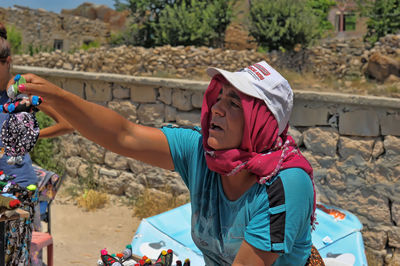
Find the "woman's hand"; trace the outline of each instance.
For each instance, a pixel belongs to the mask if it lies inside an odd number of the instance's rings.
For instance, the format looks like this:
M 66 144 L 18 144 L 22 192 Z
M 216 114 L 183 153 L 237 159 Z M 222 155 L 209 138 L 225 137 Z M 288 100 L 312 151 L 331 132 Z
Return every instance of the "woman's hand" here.
M 64 91 L 60 88 L 48 81 L 33 74 L 25 74 L 22 75 L 25 79 L 27 83 L 19 85 L 18 90 L 22 93 L 26 94 L 30 96 L 35 95 L 43 97 L 43 100 L 47 102 L 49 105 L 53 105 L 58 100 L 62 100 L 63 94 Z M 13 80 L 12 79 L 9 83 L 10 86 L 12 84 Z

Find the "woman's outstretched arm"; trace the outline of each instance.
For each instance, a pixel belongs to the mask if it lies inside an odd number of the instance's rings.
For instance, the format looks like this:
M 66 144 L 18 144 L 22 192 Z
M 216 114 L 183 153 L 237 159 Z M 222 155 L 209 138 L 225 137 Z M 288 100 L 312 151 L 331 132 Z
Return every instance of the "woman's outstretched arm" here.
M 160 129 L 138 125 L 128 120 L 112 110 L 97 104 L 89 102 L 75 95 L 60 88 L 44 79 L 32 74 L 24 75 L 27 83 L 19 86 L 20 91 L 29 95 L 37 95 L 43 97 L 43 101 L 51 107 L 67 121 L 72 127 L 78 131 L 85 137 L 113 152 L 139 160 L 166 169 L 174 170 L 174 167 L 167 140 L 165 136 Z

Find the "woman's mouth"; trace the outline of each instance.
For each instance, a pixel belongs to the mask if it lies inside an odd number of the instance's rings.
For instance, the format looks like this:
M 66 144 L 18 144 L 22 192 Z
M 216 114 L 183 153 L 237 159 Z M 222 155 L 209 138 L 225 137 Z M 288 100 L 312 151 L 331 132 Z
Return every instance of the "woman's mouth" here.
M 220 126 L 214 123 L 211 123 L 210 126 L 211 131 L 212 130 L 221 131 L 223 130 Z

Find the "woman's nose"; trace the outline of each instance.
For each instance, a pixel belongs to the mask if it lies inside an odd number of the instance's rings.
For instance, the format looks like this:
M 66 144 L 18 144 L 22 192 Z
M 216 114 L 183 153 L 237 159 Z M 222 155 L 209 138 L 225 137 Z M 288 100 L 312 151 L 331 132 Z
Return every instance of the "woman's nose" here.
M 225 113 L 222 102 L 221 101 L 217 101 L 211 108 L 211 112 L 220 116 L 224 116 Z

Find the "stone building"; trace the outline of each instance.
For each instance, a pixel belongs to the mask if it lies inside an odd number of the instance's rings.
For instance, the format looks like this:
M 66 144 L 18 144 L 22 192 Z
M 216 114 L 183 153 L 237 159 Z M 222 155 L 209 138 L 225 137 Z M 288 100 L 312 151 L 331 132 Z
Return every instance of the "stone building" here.
M 92 42 L 105 43 L 110 34 L 110 28 L 108 24 L 99 20 L 92 20 L 85 18 L 72 15 L 62 15 L 41 9 L 32 9 L 16 5 L 12 8 L 0 8 L 0 21 L 7 26 L 12 26 L 22 33 L 22 47 L 23 51 L 27 52 L 31 50 L 48 51 L 53 50 L 61 50 L 65 52 L 78 49 L 84 44 L 88 44 Z
M 359 8 L 356 1 L 350 0 L 336 0 L 336 5 L 331 8 L 328 14 L 328 19 L 334 27 L 334 31 L 336 32 L 338 36 L 349 36 L 353 37 L 358 36 L 364 36 L 367 31 L 367 17 L 360 17 Z

